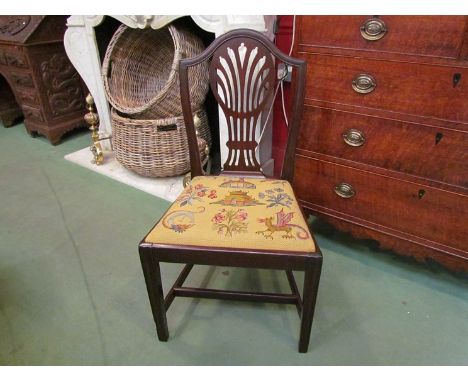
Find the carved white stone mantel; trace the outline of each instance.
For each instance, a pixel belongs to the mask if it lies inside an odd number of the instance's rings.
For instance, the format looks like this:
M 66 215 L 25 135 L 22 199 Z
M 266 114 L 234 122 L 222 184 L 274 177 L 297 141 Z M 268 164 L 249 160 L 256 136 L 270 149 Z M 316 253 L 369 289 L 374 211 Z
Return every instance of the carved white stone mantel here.
M 112 134 L 110 115 L 110 110 L 101 76 L 101 63 L 94 28 L 101 24 L 106 16 L 102 15 L 73 15 L 68 18 L 64 41 L 65 49 L 70 60 L 83 79 L 94 99 L 96 108 L 100 118 L 99 132 L 101 136 L 108 136 Z M 272 39 L 273 35 L 272 28 L 276 16 L 248 15 L 190 15 L 196 24 L 205 30 L 214 33 L 216 37 L 230 30 L 240 28 L 249 28 L 263 32 Z M 110 15 L 115 19 L 132 28 L 149 28 L 158 29 L 185 15 Z M 259 151 L 260 164 L 271 157 L 271 131 L 267 131 L 262 138 Z M 224 119 L 220 116 L 220 142 L 227 142 L 227 131 Z M 223 163 L 227 155 L 227 148 L 221 143 L 221 159 Z M 102 144 L 104 150 L 111 150 L 109 140 L 103 140 Z
M 94 31 L 95 27 L 101 24 L 105 16 L 101 15 L 84 16 L 79 14 L 68 17 L 64 41 L 65 49 L 70 60 L 86 84 L 95 101 L 96 108 L 101 120 L 99 129 L 102 136 L 111 134 L 110 110 L 105 94 L 104 86 L 101 79 L 101 64 Z M 214 16 L 206 15 L 193 15 L 192 18 L 198 26 L 205 30 L 214 33 L 216 37 L 230 30 L 244 27 L 264 32 L 272 37 L 271 30 L 275 16 L 243 15 L 218 15 Z M 142 15 L 138 16 L 112 15 L 116 19 L 129 27 L 142 29 L 150 27 L 157 30 L 183 15 Z

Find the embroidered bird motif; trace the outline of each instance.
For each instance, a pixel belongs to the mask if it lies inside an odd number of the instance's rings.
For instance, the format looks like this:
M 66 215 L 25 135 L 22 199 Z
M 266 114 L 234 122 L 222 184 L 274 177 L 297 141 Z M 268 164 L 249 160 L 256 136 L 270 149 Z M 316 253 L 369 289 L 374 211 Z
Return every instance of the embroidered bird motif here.
M 273 234 L 277 232 L 285 232 L 282 236 L 284 238 L 293 238 L 297 237 L 298 239 L 305 240 L 310 237 L 309 233 L 302 227 L 298 225 L 290 223 L 294 215 L 294 212 L 284 213 L 283 209 L 276 213 L 276 224 L 273 223 L 273 217 L 263 218 L 258 219 L 258 222 L 266 224 L 267 229 L 263 231 L 257 231 L 256 234 L 263 234 L 264 237 L 274 239 Z M 293 229 L 297 229 L 294 236 Z

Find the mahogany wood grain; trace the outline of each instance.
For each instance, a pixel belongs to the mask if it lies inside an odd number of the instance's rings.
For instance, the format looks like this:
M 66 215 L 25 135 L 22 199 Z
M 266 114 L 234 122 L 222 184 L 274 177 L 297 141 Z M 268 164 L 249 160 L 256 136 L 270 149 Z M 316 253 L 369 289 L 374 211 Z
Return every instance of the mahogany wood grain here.
M 317 47 L 330 47 L 369 51 L 384 52 L 440 57 L 458 58 L 463 41 L 467 20 L 466 16 L 395 16 L 386 15 L 377 17 L 384 22 L 388 30 L 381 39 L 374 41 L 369 41 L 363 38 L 360 32 L 361 25 L 374 16 L 322 16 L 318 17 L 304 16 L 300 19 L 298 39 L 300 45 Z
M 468 68 L 437 65 L 416 65 L 407 63 L 326 55 L 306 54 L 300 53 L 299 57 L 306 59 L 310 67 L 314 68 L 308 77 L 306 89 L 306 99 L 330 101 L 337 105 L 344 104 L 381 110 L 388 110 L 399 113 L 430 117 L 457 122 L 468 122 Z M 352 80 L 360 74 L 368 74 L 373 76 L 377 85 L 373 92 L 366 94 L 359 94 L 352 89 Z M 460 74 L 460 79 L 455 85 L 453 77 Z
M 441 243 L 467 252 L 468 260 L 468 238 L 465 221 L 468 214 L 468 196 L 457 194 L 415 183 L 405 181 L 389 176 L 384 176 L 346 166 L 317 159 L 317 158 L 298 155 L 296 159 L 297 163 L 295 186 L 299 199 L 304 200 L 323 207 L 337 210 L 349 215 L 391 228 L 401 230 L 410 234 L 432 241 Z M 335 186 L 343 182 L 349 184 L 355 189 L 355 196 L 348 199 L 343 198 L 337 195 L 334 190 Z
M 299 345 L 299 352 L 307 352 L 309 344 L 311 329 L 310 323 L 314 315 L 315 306 L 320 278 L 322 262 L 322 258 L 321 257 L 318 264 L 308 264 L 305 271 L 303 291 L 304 291 L 301 315 L 301 323 Z
M 365 240 L 366 244 L 370 240 L 382 250 L 381 256 L 389 256 L 398 257 L 404 259 L 411 259 L 420 264 L 435 270 L 447 269 L 461 277 L 468 275 L 468 262 L 466 258 L 466 252 L 454 250 L 440 245 L 436 243 L 422 240 L 412 237 L 404 232 L 391 230 L 386 227 L 363 222 L 353 216 L 347 216 L 335 210 L 331 210 L 320 208 L 304 201 L 303 206 L 306 212 L 312 214 L 320 216 L 321 219 L 329 223 L 337 230 L 351 234 L 354 239 Z
M 295 182 L 302 205 L 306 210 L 329 220 L 336 229 L 348 231 L 357 237 L 377 240 L 382 247 L 427 263 L 436 262 L 453 271 L 468 273 L 468 206 L 467 139 L 468 123 L 468 16 L 372 16 L 386 23 L 387 31 L 381 39 L 369 42 L 361 36 L 360 25 L 371 16 L 297 16 L 295 55 L 309 62 L 304 113 L 297 152 Z M 358 94 L 351 88 L 352 81 L 358 74 L 370 74 L 376 82 L 375 90 L 367 94 Z M 343 140 L 342 134 L 350 128 L 362 131 L 366 139 L 361 147 L 349 147 Z M 333 188 L 337 182 L 353 183 L 357 190 L 354 198 L 344 200 L 336 195 Z
M 304 111 L 300 136 L 298 140 L 298 148 L 333 156 L 431 179 L 468 189 L 468 133 L 461 132 L 429 125 L 417 124 L 395 120 L 332 109 L 306 106 Z M 362 146 L 354 147 L 346 143 L 343 137 L 351 128 L 362 132 L 365 140 Z
M 285 304 L 296 304 L 297 300 L 296 296 L 292 294 L 269 293 L 265 292 L 251 292 L 228 290 L 230 291 L 224 290 L 204 288 L 178 287 L 174 288 L 175 297 L 191 297 L 237 301 L 262 302 Z
M 160 264 L 154 256 L 147 252 L 140 252 L 140 259 L 147 289 L 151 308 L 156 326 L 159 340 L 164 342 L 168 340 L 169 334 L 164 302 L 162 282 L 160 268 Z
M 312 107 L 317 107 L 365 115 L 378 117 L 386 119 L 417 124 L 430 125 L 442 129 L 448 129 L 461 132 L 468 132 L 468 122 L 460 122 L 444 120 L 425 115 L 414 115 L 395 112 L 390 110 L 370 108 L 348 104 L 339 104 L 332 102 L 316 99 L 312 100 L 310 99 L 306 99 L 304 105 Z

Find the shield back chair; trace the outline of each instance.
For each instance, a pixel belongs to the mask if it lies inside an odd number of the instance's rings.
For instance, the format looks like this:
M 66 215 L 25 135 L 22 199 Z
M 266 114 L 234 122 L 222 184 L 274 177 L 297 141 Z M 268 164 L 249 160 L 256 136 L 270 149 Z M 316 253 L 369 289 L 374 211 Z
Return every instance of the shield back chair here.
M 300 318 L 299 351 L 307 353 L 322 263 L 322 255 L 311 233 L 292 189 L 295 149 L 304 98 L 306 63 L 281 53 L 262 33 L 246 29 L 237 29 L 218 37 L 206 50 L 196 57 L 181 60 L 179 68 L 181 97 L 190 153 L 192 181 L 138 246 L 149 299 L 159 340 L 167 341 L 169 336 L 166 313 L 175 297 L 188 297 L 292 304 L 296 305 Z M 211 59 L 209 74 L 211 89 L 226 119 L 229 137 L 227 142 L 228 152 L 227 159 L 219 176 L 206 176 L 203 170 L 190 100 L 189 68 Z M 275 179 L 264 176 L 256 155 L 258 131 L 271 103 L 278 83 L 276 66 L 279 61 L 294 69 L 294 91 L 285 156 L 281 176 Z M 195 264 L 217 266 L 257 268 L 284 270 L 291 290 L 290 294 L 183 287 L 184 281 Z M 160 262 L 179 263 L 186 264 L 173 286 L 164 298 L 160 270 Z M 305 271 L 302 299 L 292 271 Z

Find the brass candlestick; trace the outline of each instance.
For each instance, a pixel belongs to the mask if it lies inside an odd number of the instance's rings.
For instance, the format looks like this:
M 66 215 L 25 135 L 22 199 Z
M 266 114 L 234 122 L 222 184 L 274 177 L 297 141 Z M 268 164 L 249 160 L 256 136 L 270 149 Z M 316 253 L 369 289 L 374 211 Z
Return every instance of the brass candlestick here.
M 89 128 L 91 132 L 91 142 L 90 149 L 93 155 L 92 163 L 98 165 L 103 164 L 104 158 L 99 136 L 98 131 L 99 122 L 99 118 L 98 114 L 94 110 L 94 100 L 90 93 L 86 98 L 88 113 L 84 117 L 85 121 L 90 125 Z

